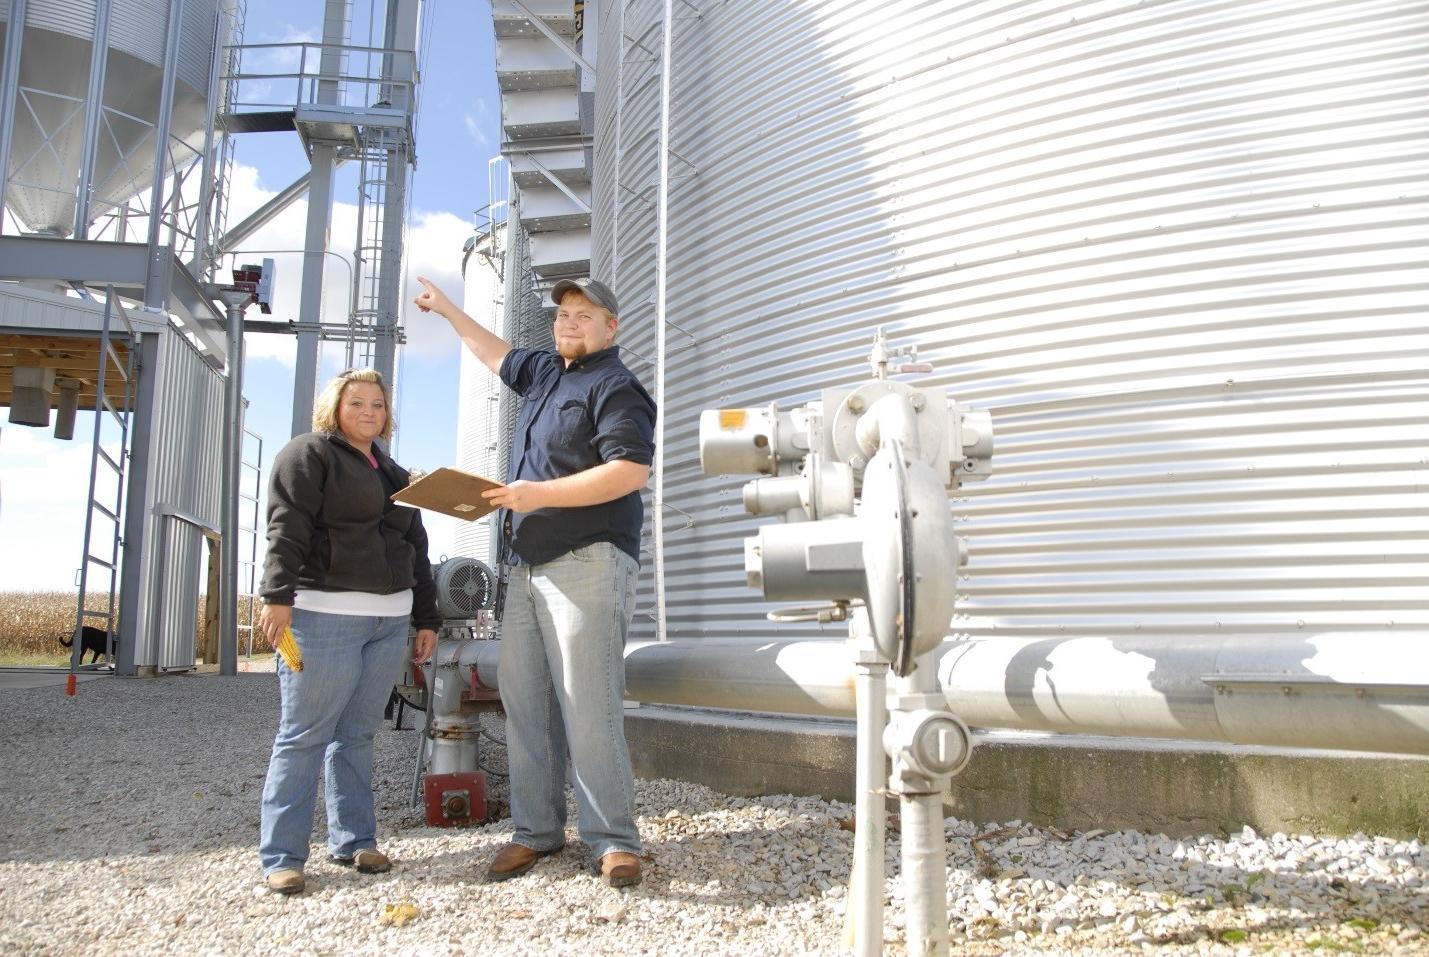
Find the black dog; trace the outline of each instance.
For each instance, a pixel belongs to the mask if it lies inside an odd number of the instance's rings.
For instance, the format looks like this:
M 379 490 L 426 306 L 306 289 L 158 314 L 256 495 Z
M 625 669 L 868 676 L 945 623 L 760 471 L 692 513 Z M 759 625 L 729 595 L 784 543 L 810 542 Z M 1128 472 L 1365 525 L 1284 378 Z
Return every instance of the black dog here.
M 90 663 L 97 663 L 106 653 L 107 632 L 103 629 L 87 625 L 82 627 L 80 660 L 83 661 L 84 655 L 92 652 L 93 656 Z M 72 647 L 73 641 L 72 637 L 67 640 L 61 637 L 60 642 L 64 647 Z M 119 636 L 115 635 L 113 640 L 115 653 L 117 654 Z

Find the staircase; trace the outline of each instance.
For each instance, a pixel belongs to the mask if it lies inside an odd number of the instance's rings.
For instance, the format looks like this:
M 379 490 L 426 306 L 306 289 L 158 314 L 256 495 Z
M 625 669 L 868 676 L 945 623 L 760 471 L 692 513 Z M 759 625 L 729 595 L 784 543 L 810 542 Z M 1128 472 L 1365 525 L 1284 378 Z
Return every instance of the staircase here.
M 559 279 L 589 275 L 591 247 L 591 168 L 589 158 L 593 135 L 594 70 L 592 57 L 595 23 L 588 24 L 589 37 L 582 37 L 574 0 L 492 0 L 496 44 L 496 69 L 501 98 L 503 153 L 509 160 L 515 192 L 511 206 L 522 229 L 528 233 L 532 270 L 536 278 L 535 292 L 543 298 Z

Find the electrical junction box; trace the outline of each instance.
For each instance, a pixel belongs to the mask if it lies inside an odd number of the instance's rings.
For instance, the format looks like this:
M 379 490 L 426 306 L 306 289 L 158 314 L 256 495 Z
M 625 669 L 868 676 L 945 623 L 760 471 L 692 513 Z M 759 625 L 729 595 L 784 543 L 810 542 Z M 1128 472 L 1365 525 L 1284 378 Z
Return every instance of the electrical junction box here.
M 252 293 L 253 300 L 264 314 L 270 314 L 275 273 L 275 264 L 273 259 L 265 258 L 261 265 L 246 264 L 233 270 L 233 285 L 235 289 Z

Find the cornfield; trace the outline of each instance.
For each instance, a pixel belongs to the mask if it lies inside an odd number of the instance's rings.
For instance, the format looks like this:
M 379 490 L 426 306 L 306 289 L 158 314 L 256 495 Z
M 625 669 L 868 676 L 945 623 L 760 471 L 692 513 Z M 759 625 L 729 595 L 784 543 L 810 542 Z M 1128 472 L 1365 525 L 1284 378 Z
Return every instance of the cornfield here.
M 69 660 L 69 650 L 60 644 L 61 637 L 68 641 L 75 627 L 77 593 L 55 591 L 32 591 L 28 592 L 0 592 L 0 663 L 13 664 L 21 663 L 54 664 Z M 253 596 L 240 596 L 238 606 L 239 624 L 257 620 Z M 196 643 L 201 655 L 206 596 L 200 594 L 195 625 Z M 107 606 L 107 595 L 91 594 L 86 599 L 86 610 L 104 611 Z M 268 653 L 272 651 L 259 631 L 254 637 L 253 653 Z M 247 650 L 247 634 L 240 634 L 240 653 Z M 102 626 L 104 619 L 88 618 L 86 624 Z

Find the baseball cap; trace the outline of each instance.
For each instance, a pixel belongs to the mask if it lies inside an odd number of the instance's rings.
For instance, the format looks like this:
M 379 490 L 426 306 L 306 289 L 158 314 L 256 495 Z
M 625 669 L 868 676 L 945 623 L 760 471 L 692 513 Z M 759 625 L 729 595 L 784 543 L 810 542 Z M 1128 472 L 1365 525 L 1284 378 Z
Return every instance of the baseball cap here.
M 618 315 L 617 301 L 613 292 L 603 282 L 587 277 L 576 279 L 567 279 L 559 281 L 552 289 L 551 299 L 554 304 L 559 305 L 564 296 L 571 291 L 578 291 L 593 303 L 606 309 L 614 315 Z

